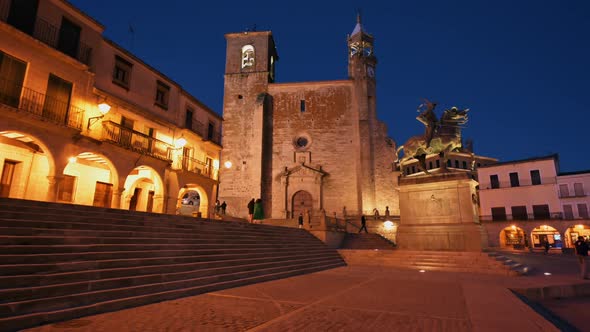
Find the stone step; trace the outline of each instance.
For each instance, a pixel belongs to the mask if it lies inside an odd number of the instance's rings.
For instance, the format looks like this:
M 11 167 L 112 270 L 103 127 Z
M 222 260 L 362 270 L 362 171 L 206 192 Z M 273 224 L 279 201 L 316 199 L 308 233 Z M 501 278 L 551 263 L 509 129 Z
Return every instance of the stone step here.
M 238 247 L 236 243 L 210 243 L 182 244 L 171 243 L 167 244 L 94 244 L 68 245 L 10 245 L 0 246 L 0 254 L 5 255 L 11 255 L 52 254 L 85 253 L 116 252 L 139 251 L 148 251 L 179 250 L 222 249 L 230 249 Z M 240 243 L 239 248 L 249 249 L 254 248 L 258 248 L 262 249 L 269 248 L 282 247 L 301 248 L 299 247 L 314 248 L 318 246 L 324 247 L 322 243 L 303 241 L 293 241 L 289 240 L 278 243 L 267 243 L 263 242 L 253 243 Z
M 136 250 L 120 252 L 116 251 L 65 253 L 50 253 L 52 254 L 41 253 L 25 255 L 21 254 L 15 255 L 10 255 L 0 254 L 0 268 L 5 265 L 20 264 L 37 264 L 58 262 L 79 261 L 84 261 L 116 259 L 136 259 L 154 257 L 177 257 L 207 255 L 217 255 L 224 254 L 241 253 L 245 254 L 271 251 L 275 252 L 284 251 L 290 251 L 294 249 L 305 252 L 314 249 L 325 249 L 319 244 L 310 245 L 308 244 L 291 244 L 277 243 L 273 245 L 264 247 L 258 246 L 249 248 L 245 248 L 235 245 L 233 247 L 223 248 L 214 247 L 209 249 L 177 250 L 143 251 Z
M 305 230 L 248 223 L 239 221 L 222 221 L 65 204 L 15 200 L 0 198 L 0 332 L 4 329 L 16 330 L 34 325 L 159 301 L 322 270 L 346 265 L 340 255 Z
M 124 267 L 138 267 L 150 265 L 161 265 L 179 263 L 187 263 L 222 260 L 232 260 L 250 258 L 254 258 L 275 257 L 290 254 L 295 255 L 298 253 L 292 250 L 283 252 L 279 251 L 264 251 L 257 253 L 239 253 L 210 255 L 158 257 L 135 259 L 116 259 L 97 261 L 64 262 L 45 264 L 10 264 L 2 265 L 0 271 L 0 275 L 17 275 L 33 273 L 52 273 L 73 271 L 117 268 Z M 333 252 L 333 250 L 323 248 L 306 250 L 307 253 L 326 253 Z
M 93 218 L 82 216 L 74 218 L 71 217 L 67 218 L 61 215 L 46 215 L 40 214 L 34 217 L 4 214 L 0 216 L 0 226 L 5 227 L 20 227 L 24 226 L 29 227 L 44 228 L 71 228 L 109 230 L 135 230 L 169 232 L 185 231 L 199 229 L 206 225 L 211 232 L 218 232 L 245 231 L 262 234 L 289 234 L 292 229 L 283 227 L 272 226 L 268 226 L 238 222 L 228 222 L 213 220 L 198 221 L 183 223 L 177 222 L 173 220 L 165 222 L 146 222 L 130 221 L 123 219 L 113 220 L 115 219 Z M 305 230 L 299 230 L 302 234 Z M 73 225 L 69 227 L 67 225 Z
M 43 274 L 33 274 L 0 276 L 0 288 L 4 289 L 34 286 L 40 286 L 72 282 L 79 282 L 91 280 L 107 279 L 149 274 L 161 274 L 178 272 L 195 271 L 201 269 L 205 270 L 217 268 L 233 268 L 245 265 L 272 263 L 279 263 L 285 260 L 330 258 L 335 259 L 342 259 L 332 251 L 327 253 L 325 251 L 314 253 L 302 253 L 298 254 L 288 253 L 277 256 L 253 258 L 249 257 L 245 258 L 235 259 L 218 260 L 156 265 L 94 269 Z
M 0 235 L 0 245 L 45 245 L 92 244 L 192 244 L 215 243 L 223 243 L 246 244 L 259 243 L 263 242 L 268 243 L 281 243 L 280 238 L 268 238 L 263 240 L 232 238 L 225 237 L 204 239 L 182 238 L 154 238 L 132 237 L 127 238 L 117 237 L 71 237 L 49 236 L 10 236 Z
M 248 232 L 244 230 L 223 232 L 221 231 L 210 231 L 202 232 L 198 231 L 170 232 L 162 232 L 146 230 L 136 230 L 132 231 L 122 230 L 102 230 L 97 227 L 94 229 L 69 229 L 66 224 L 61 226 L 65 228 L 48 228 L 26 227 L 23 225 L 12 227 L 5 227 L 0 221 L 0 236 L 28 236 L 41 237 L 45 236 L 50 237 L 117 237 L 162 238 L 213 239 L 232 237 L 243 239 L 259 240 L 284 238 L 283 236 L 271 233 L 269 234 L 254 232 Z M 289 237 L 295 241 L 309 238 L 311 235 L 304 232 L 298 232 Z
M 46 311 L 29 314 L 17 314 L 4 318 L 0 318 L 0 324 L 6 331 L 17 330 L 43 324 L 106 312 L 120 310 L 126 308 L 162 301 L 205 293 L 229 288 L 236 287 L 298 275 L 310 273 L 343 266 L 342 263 L 326 265 L 262 275 L 209 284 L 201 286 L 192 286 L 170 290 L 121 298 L 107 299 L 103 301 L 85 304 L 79 306 L 64 308 L 60 310 L 54 310 L 46 309 Z
M 138 285 L 100 290 L 87 290 L 68 295 L 47 297 L 38 299 L 31 299 L 0 304 L 0 317 L 4 318 L 12 316 L 21 315 L 39 312 L 62 310 L 73 307 L 88 305 L 94 303 L 120 298 L 134 297 L 154 293 L 172 291 L 178 289 L 196 287 L 214 283 L 225 282 L 238 279 L 253 278 L 260 276 L 289 272 L 293 270 L 322 267 L 332 264 L 337 265 L 339 262 L 330 261 L 327 265 L 324 261 L 316 262 L 287 265 L 276 267 L 243 271 L 210 276 L 170 281 L 160 280 L 155 282 Z
M 303 266 L 313 266 L 319 264 L 323 264 L 336 263 L 338 260 L 333 257 L 327 257 L 311 258 L 303 257 L 305 258 L 292 259 L 254 264 L 247 264 L 177 272 L 170 271 L 165 273 L 157 274 L 139 274 L 122 277 L 97 279 L 85 281 L 18 288 L 4 289 L 0 290 L 0 303 L 4 303 L 24 301 L 61 296 L 119 288 L 193 279 L 200 279 L 201 283 L 211 282 L 210 278 L 216 278 L 220 275 L 228 276 L 232 274 L 239 274 L 245 272 L 272 269 L 289 269 L 294 266 L 298 267 Z

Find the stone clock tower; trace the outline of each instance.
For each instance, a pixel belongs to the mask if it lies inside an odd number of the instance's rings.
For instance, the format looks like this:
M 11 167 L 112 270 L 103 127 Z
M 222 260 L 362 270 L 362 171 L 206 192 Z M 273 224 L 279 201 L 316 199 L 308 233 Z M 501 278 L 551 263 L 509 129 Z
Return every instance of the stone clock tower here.
M 359 13 L 356 25 L 352 33 L 348 38 L 349 62 L 348 69 L 349 77 L 353 82 L 353 96 L 354 110 L 353 115 L 358 122 L 358 127 L 354 127 L 354 134 L 357 138 L 359 143 L 357 166 L 357 179 L 361 193 L 358 198 L 362 200 L 361 206 L 366 207 L 376 206 L 375 167 L 375 133 L 377 133 L 376 102 L 376 88 L 375 73 L 377 61 L 374 52 L 374 37 L 364 31 Z
M 223 148 L 220 169 L 220 185 L 219 200 L 228 203 L 227 213 L 233 215 L 243 215 L 248 201 L 253 198 L 261 198 L 266 205 L 270 204 L 272 197 L 269 189 L 271 176 L 272 130 L 272 101 L 268 93 L 268 85 L 274 81 L 275 71 L 274 67 L 278 58 L 271 32 L 267 31 L 262 32 L 249 31 L 245 32 L 226 34 L 227 46 L 224 87 L 223 134 Z

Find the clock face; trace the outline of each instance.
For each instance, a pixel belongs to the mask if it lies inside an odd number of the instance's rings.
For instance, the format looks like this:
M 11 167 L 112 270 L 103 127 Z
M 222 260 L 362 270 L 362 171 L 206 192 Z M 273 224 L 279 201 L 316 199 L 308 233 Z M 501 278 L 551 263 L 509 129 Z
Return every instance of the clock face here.
M 372 78 L 375 76 L 374 68 L 372 66 L 368 66 L 367 69 L 367 75 Z

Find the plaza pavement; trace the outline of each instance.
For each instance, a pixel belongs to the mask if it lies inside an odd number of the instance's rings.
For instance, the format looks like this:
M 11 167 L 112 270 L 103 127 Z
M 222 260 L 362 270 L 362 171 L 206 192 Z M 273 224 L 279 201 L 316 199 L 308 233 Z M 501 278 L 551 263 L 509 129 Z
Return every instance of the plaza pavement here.
M 32 328 L 28 332 L 69 331 L 294 331 L 551 331 L 560 330 L 512 293 L 508 288 L 531 288 L 552 285 L 568 285 L 588 282 L 579 279 L 578 275 L 570 273 L 547 276 L 540 274 L 522 277 L 507 277 L 492 275 L 406 270 L 373 266 L 348 266 L 330 270 L 184 298 Z M 540 262 L 550 262 L 541 258 Z M 587 300 L 582 304 L 587 307 Z

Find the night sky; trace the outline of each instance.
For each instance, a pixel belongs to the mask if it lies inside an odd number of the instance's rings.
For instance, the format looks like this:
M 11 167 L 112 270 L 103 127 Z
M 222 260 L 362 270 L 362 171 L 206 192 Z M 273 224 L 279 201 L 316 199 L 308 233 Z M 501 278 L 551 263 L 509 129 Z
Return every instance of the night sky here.
M 364 29 L 375 37 L 375 53 L 379 62 L 376 70 L 378 117 L 388 125 L 390 136 L 400 145 L 410 137 L 422 133 L 425 128 L 415 119 L 417 107 L 424 97 L 439 103 L 438 114 L 452 106 L 470 109 L 470 118 L 462 136 L 473 139 L 476 153 L 506 161 L 560 153 L 561 172 L 590 169 L 590 153 L 586 137 L 590 131 L 590 110 L 587 105 L 590 94 L 590 0 L 547 1 L 543 0 L 449 1 L 388 1 L 382 0 L 348 1 L 211 1 L 69 0 L 76 6 L 106 26 L 105 35 L 174 80 L 216 112 L 222 113 L 223 79 L 225 60 L 225 33 L 255 29 L 272 31 L 280 58 L 276 71 L 277 83 L 347 79 L 347 37 L 355 26 L 357 9 L 361 10 Z

